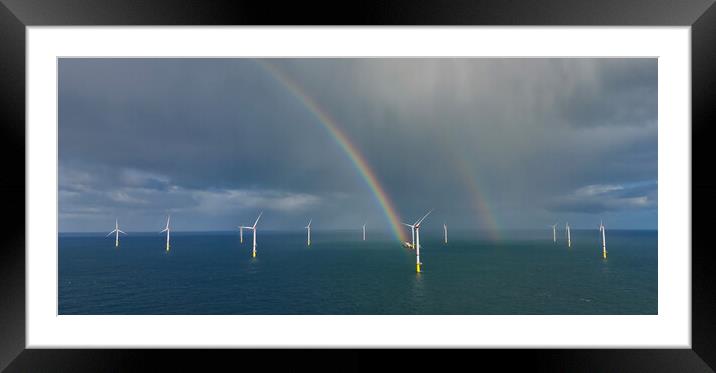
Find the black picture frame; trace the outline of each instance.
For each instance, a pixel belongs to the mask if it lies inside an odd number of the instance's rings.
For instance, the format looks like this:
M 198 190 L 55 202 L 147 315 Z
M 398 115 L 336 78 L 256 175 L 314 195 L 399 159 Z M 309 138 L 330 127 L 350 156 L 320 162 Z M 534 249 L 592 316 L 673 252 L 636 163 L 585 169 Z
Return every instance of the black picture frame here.
M 228 1 L 199 2 L 187 0 L 162 1 L 74 0 L 0 0 L 0 133 L 3 169 L 0 185 L 0 194 L 7 219 L 0 235 L 0 368 L 11 372 L 54 371 L 156 370 L 167 361 L 182 364 L 182 370 L 196 368 L 204 371 L 227 361 L 240 364 L 234 351 L 96 350 L 25 349 L 25 74 L 26 26 L 115 25 L 424 25 L 685 26 L 691 26 L 692 142 L 692 349 L 620 350 L 588 349 L 506 350 L 472 350 L 461 356 L 469 365 L 497 363 L 499 367 L 557 371 L 711 371 L 716 365 L 716 302 L 712 285 L 715 281 L 711 250 L 705 235 L 715 218 L 707 216 L 716 205 L 716 185 L 709 176 L 709 146 L 716 130 L 710 125 L 716 96 L 716 7 L 711 0 L 670 1 L 624 0 L 462 1 L 374 1 L 321 3 L 316 2 Z M 342 363 L 340 371 L 353 368 L 373 369 L 375 355 L 386 355 L 380 367 L 398 367 L 402 370 L 424 365 L 425 353 L 420 353 L 419 361 L 409 359 L 406 353 L 339 350 L 333 358 Z M 270 367 L 294 367 L 305 364 L 317 369 L 327 362 L 322 351 L 302 351 L 287 359 L 271 358 Z M 448 362 L 451 366 L 463 360 L 458 359 Z M 246 355 L 257 356 L 254 350 Z

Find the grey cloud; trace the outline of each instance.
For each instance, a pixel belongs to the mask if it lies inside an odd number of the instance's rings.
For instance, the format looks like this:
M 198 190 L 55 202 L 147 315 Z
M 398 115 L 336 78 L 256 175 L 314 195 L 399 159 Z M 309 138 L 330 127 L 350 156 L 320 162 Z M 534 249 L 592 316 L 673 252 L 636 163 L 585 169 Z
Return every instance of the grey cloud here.
M 329 115 L 363 155 L 402 216 L 420 216 L 427 208 L 436 208 L 436 219 L 449 219 L 466 227 L 485 226 L 485 217 L 474 201 L 485 200 L 491 214 L 505 227 L 520 226 L 571 211 L 588 214 L 603 211 L 619 213 L 627 226 L 651 225 L 654 219 L 644 219 L 640 197 L 646 195 L 652 210 L 656 200 L 649 192 L 628 188 L 609 196 L 615 201 L 622 198 L 622 205 L 576 196 L 575 191 L 587 185 L 627 185 L 657 178 L 657 59 L 275 59 L 267 62 L 290 78 Z M 238 59 L 131 59 L 62 59 L 59 64 L 60 212 L 69 217 L 61 227 L 68 230 L 96 229 L 94 222 L 79 215 L 140 211 L 145 218 L 136 218 L 137 226 L 154 224 L 152 216 L 174 209 L 193 214 L 196 227 L 228 227 L 228 219 L 241 219 L 288 195 L 267 223 L 289 228 L 309 214 L 333 227 L 351 226 L 355 220 L 369 220 L 374 226 L 386 226 L 384 214 L 367 185 L 341 147 L 311 112 L 257 61 Z M 282 212 L 280 206 L 297 206 Z
M 647 182 L 634 185 L 589 185 L 579 188 L 569 195 L 557 197 L 548 205 L 549 210 L 557 212 L 600 213 L 611 211 L 641 209 L 653 209 L 656 205 L 656 182 Z

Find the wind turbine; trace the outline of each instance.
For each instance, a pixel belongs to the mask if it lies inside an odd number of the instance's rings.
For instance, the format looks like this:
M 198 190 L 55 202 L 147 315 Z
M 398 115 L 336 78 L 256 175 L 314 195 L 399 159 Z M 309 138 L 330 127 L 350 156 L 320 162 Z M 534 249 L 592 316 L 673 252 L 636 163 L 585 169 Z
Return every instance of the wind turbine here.
M 304 228 L 307 229 L 307 246 L 310 246 L 311 244 L 311 225 L 312 219 L 310 219 L 308 225 Z
M 556 243 L 556 230 L 557 224 L 556 222 L 553 226 L 552 224 L 553 232 L 553 242 Z
M 362 227 L 363 239 L 364 242 L 366 239 L 366 224 L 364 223 Z
M 568 223 L 566 223 L 566 227 L 567 239 L 568 247 L 572 248 L 571 247 L 571 238 L 570 227 Z
M 603 259 L 607 259 L 607 255 L 605 239 L 605 226 L 604 226 L 602 221 L 600 219 L 600 225 L 599 227 L 602 239 Z
M 245 226 L 240 227 L 244 229 L 249 229 L 253 231 L 253 238 L 252 253 L 252 257 L 255 258 L 256 256 L 256 226 L 263 212 L 261 212 L 257 218 L 253 226 L 249 227 Z
M 448 235 L 446 223 L 445 222 L 443 226 L 444 230 L 444 243 L 447 244 L 448 242 Z
M 114 233 L 116 234 L 115 241 L 115 247 L 118 247 L 119 245 L 119 241 L 118 236 L 119 238 L 119 233 L 125 234 L 126 236 L 126 233 L 120 230 L 119 229 L 118 224 L 118 220 L 116 220 L 115 229 L 109 233 L 106 237 L 108 237 Z
M 412 246 L 416 251 L 416 270 L 419 274 L 421 271 L 420 252 L 419 254 L 420 247 L 419 234 L 419 229 L 422 222 L 433 210 L 431 210 L 412 225 L 404 223 L 401 223 L 412 228 L 413 236 L 414 240 Z
M 166 231 L 166 252 L 169 252 L 170 248 L 170 215 L 168 215 L 168 217 L 165 229 L 159 232 L 160 233 L 162 233 Z
M 240 243 L 243 243 L 243 226 L 241 226 L 239 227 L 240 231 Z

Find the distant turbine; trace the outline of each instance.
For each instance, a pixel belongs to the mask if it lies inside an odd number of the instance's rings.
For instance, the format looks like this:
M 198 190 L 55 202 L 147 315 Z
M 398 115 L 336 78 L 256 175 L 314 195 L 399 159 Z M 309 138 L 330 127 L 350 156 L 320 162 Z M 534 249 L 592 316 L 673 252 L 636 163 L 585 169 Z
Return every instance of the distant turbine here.
M 413 235 L 414 240 L 412 244 L 405 243 L 407 247 L 415 248 L 416 252 L 416 269 L 417 273 L 421 273 L 420 251 L 419 230 L 421 222 L 434 210 L 430 210 L 430 211 L 412 225 L 404 223 L 401 223 L 412 228 Z
M 602 221 L 600 221 L 600 225 L 599 227 L 602 238 L 602 239 L 603 259 L 607 259 L 607 255 L 605 239 L 605 226 L 604 226 Z
M 553 242 L 557 243 L 556 242 L 556 230 L 557 224 L 556 222 L 553 226 L 552 224 L 553 232 Z
M 240 243 L 243 243 L 243 227 L 241 226 L 239 227 L 240 231 Z
M 572 248 L 571 247 L 571 236 L 570 227 L 568 223 L 566 223 L 566 229 L 567 237 L 568 247 Z
M 366 239 L 366 224 L 363 224 L 362 229 L 363 237 L 363 241 L 367 240 Z
M 106 237 L 108 237 L 114 233 L 116 234 L 115 241 L 115 247 L 118 247 L 119 245 L 119 241 L 118 236 L 119 238 L 119 233 L 125 234 L 126 236 L 126 233 L 120 230 L 119 229 L 118 224 L 118 220 L 116 220 L 115 229 L 109 233 Z
M 446 224 L 443 225 L 444 231 L 444 243 L 447 244 L 448 242 L 448 233 Z
M 256 256 L 256 226 L 263 212 L 261 212 L 257 218 L 253 226 L 250 227 L 246 226 L 239 227 L 245 229 L 249 229 L 253 231 L 253 238 L 252 253 L 252 257 L 255 258 Z
M 308 225 L 304 228 L 307 229 L 307 246 L 310 246 L 311 244 L 311 225 L 312 219 L 310 219 Z
M 167 235 L 166 236 L 166 252 L 169 252 L 170 248 L 170 215 L 168 215 L 168 217 L 165 229 L 159 232 L 160 233 L 162 233 L 166 231 Z

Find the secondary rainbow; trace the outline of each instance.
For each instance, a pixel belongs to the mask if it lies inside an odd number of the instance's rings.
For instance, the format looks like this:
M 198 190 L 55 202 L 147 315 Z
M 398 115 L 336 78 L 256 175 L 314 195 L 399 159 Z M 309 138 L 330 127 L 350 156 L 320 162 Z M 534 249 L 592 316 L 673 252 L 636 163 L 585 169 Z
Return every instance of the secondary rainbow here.
M 385 190 L 380 183 L 375 173 L 365 159 L 363 155 L 340 128 L 335 121 L 326 111 L 322 109 L 314 99 L 305 92 L 291 79 L 277 68 L 264 61 L 256 60 L 258 64 L 291 93 L 315 116 L 324 129 L 326 129 L 339 146 L 347 155 L 371 190 L 377 201 L 381 206 L 386 217 L 396 238 L 403 242 L 408 240 L 407 235 L 401 225 L 401 221 L 394 206 Z

